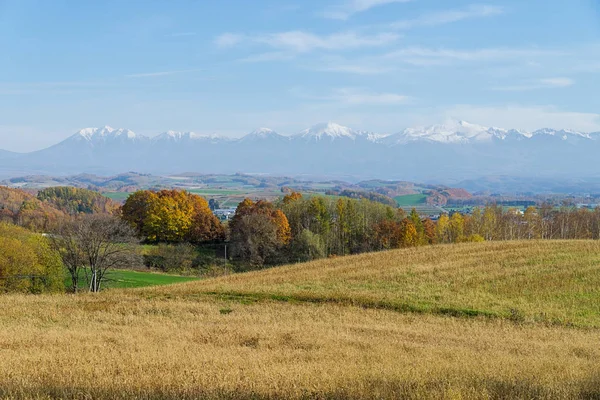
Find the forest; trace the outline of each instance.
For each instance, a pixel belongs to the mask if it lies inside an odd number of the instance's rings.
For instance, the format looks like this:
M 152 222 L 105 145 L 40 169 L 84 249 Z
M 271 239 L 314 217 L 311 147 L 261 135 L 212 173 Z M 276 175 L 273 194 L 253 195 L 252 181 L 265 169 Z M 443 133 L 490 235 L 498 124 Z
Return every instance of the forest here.
M 304 196 L 297 192 L 289 192 L 276 201 L 246 199 L 239 204 L 232 219 L 224 222 L 215 217 L 205 198 L 182 190 L 142 190 L 132 193 L 122 206 L 91 190 L 67 187 L 53 187 L 35 193 L 0 187 L 0 291 L 40 292 L 66 290 L 100 290 L 107 271 L 117 268 L 146 269 L 190 275 L 225 274 L 319 259 L 410 247 L 469 242 L 547 239 L 600 239 L 600 211 L 548 205 L 530 206 L 524 211 L 494 204 L 474 209 L 471 214 L 442 214 L 436 219 L 424 218 L 414 209 L 409 213 L 378 201 L 336 196 Z M 70 278 L 63 284 L 65 274 Z

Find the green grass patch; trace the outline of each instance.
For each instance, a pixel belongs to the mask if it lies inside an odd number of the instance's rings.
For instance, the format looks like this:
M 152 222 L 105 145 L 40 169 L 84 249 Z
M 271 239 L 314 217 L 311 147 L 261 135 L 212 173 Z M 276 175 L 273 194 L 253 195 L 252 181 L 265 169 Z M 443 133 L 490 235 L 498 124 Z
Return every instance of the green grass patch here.
M 167 285 L 198 280 L 198 278 L 164 274 L 160 273 L 125 270 L 109 270 L 106 275 L 106 281 L 103 285 L 103 289 L 112 288 L 131 288 L 157 286 Z M 79 281 L 79 288 L 86 288 L 86 282 L 84 274 L 81 274 Z M 71 279 L 68 275 L 65 279 L 65 283 L 66 287 L 70 287 L 71 283 Z
M 120 202 L 124 202 L 132 193 L 126 192 L 105 192 L 101 194 L 109 198 L 114 201 Z
M 426 203 L 427 196 L 423 194 L 413 194 L 409 195 L 398 196 L 394 197 L 394 199 L 397 203 L 399 207 L 408 206 L 421 205 Z

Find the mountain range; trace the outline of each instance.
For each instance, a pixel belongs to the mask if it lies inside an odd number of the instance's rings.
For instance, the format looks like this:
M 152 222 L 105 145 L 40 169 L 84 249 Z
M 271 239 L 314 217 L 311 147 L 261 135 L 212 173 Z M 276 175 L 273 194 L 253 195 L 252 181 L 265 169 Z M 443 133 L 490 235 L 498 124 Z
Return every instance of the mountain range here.
M 68 174 L 85 173 L 112 174 L 127 171 L 160 174 L 171 174 L 189 171 L 207 173 L 232 173 L 236 172 L 354 178 L 358 179 L 371 178 L 450 182 L 492 175 L 562 177 L 587 177 L 600 175 L 600 165 L 597 161 L 600 148 L 600 132 L 590 133 L 546 128 L 531 132 L 483 126 L 461 121 L 451 121 L 445 124 L 409 129 L 386 135 L 356 130 L 333 123 L 319 124 L 293 135 L 282 135 L 268 128 L 258 129 L 240 138 L 233 138 L 184 132 L 169 131 L 151 138 L 126 129 L 116 129 L 109 127 L 83 129 L 61 142 L 46 149 L 21 154 L 0 150 L 0 175 L 26 174 Z

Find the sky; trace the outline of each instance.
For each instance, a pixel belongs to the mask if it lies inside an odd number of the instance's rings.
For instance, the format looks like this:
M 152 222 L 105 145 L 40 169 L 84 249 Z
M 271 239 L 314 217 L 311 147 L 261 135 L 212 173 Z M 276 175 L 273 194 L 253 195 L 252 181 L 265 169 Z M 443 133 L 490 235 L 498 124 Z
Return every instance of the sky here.
M 167 130 L 239 136 L 263 126 L 285 134 L 292 134 L 317 123 L 331 121 L 357 129 L 392 134 L 408 127 L 435 124 L 452 119 L 492 126 L 530 130 L 547 127 L 600 132 L 600 0 L 250 0 L 193 1 L 115 0 L 91 1 L 67 0 L 0 0 L 0 149 L 23 152 L 47 147 L 86 127 L 110 126 L 129 129 L 151 137 Z

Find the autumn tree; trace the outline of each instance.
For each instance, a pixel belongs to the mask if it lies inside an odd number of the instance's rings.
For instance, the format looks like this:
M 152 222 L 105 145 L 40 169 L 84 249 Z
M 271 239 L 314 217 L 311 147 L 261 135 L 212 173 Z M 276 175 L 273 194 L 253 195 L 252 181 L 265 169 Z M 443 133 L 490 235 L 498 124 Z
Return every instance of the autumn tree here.
M 69 214 L 90 213 L 113 213 L 118 209 L 118 205 L 110 199 L 104 196 L 98 192 L 81 188 L 69 187 L 51 187 L 38 191 L 37 198 L 41 201 L 51 204 L 60 210 Z
M 401 241 L 400 242 L 402 247 L 413 247 L 419 245 L 419 235 L 417 230 L 414 224 L 409 218 L 406 218 L 400 222 Z
M 64 290 L 63 278 L 64 274 L 61 261 L 57 253 L 53 251 L 46 237 L 39 234 L 35 234 L 23 228 L 8 223 L 0 223 L 0 292 L 26 292 L 30 293 L 53 292 Z
M 224 229 L 219 220 L 213 215 L 206 200 L 200 196 L 183 191 L 175 190 L 163 190 L 158 192 L 146 191 L 139 191 L 131 195 L 122 207 L 122 218 L 135 228 L 139 236 L 143 237 L 145 241 L 153 243 L 162 242 L 170 242 L 175 243 L 187 241 L 193 243 L 198 243 L 216 240 L 223 240 L 225 235 Z
M 99 292 L 108 270 L 115 268 L 122 268 L 135 266 L 141 264 L 134 246 L 137 242 L 134 229 L 119 218 L 106 214 L 87 214 L 70 222 L 63 227 L 58 235 L 53 236 L 53 246 L 59 253 L 64 263 L 70 271 L 74 291 L 77 291 L 77 282 L 79 277 L 78 264 L 83 267 L 90 292 Z
M 278 253 L 291 239 L 291 230 L 287 219 L 284 213 L 274 207 L 272 203 L 262 200 L 255 203 L 251 199 L 246 199 L 238 205 L 236 212 L 229 225 L 230 229 L 231 251 L 232 257 L 247 262 L 253 266 L 259 267 L 274 261 Z

